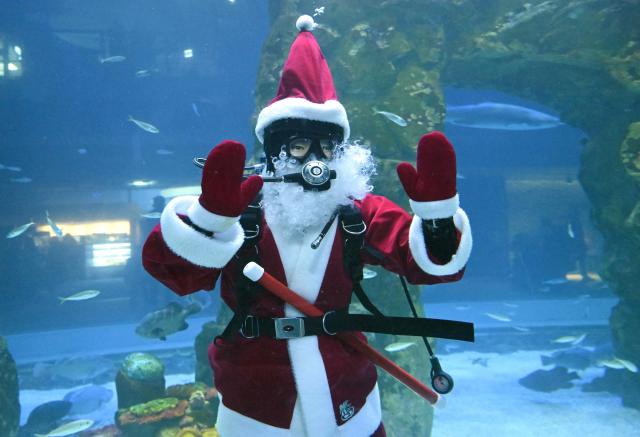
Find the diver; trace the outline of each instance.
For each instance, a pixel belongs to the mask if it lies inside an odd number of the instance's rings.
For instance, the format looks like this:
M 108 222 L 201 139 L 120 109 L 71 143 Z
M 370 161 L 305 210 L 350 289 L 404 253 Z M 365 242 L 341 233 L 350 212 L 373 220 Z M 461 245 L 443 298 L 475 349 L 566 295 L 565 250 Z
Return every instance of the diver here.
M 396 170 L 413 208 L 413 217 L 386 197 L 372 194 L 369 180 L 375 168 L 370 150 L 349 140 L 350 128 L 346 111 L 337 98 L 330 70 L 311 30 L 315 27 L 311 16 L 301 16 L 296 24 L 299 31 L 284 66 L 276 96 L 258 115 L 255 132 L 265 151 L 265 165 L 251 166 L 252 174 L 244 177 L 246 152 L 243 144 L 225 140 L 212 149 L 207 158 L 195 161 L 202 167 L 202 195 L 177 197 L 168 202 L 158 225 L 149 236 L 143 249 L 143 264 L 149 273 L 182 297 L 202 289 L 211 290 L 220 279 L 222 300 L 234 310 L 234 316 L 224 332 L 209 345 L 209 359 L 221 401 L 216 426 L 222 437 L 251 435 L 272 436 L 385 436 L 375 365 L 336 339 L 334 328 L 328 330 L 324 318 L 350 322 L 346 313 L 364 264 L 377 265 L 403 276 L 412 284 L 434 284 L 461 280 L 473 244 L 468 217 L 459 206 L 454 148 L 440 131 L 422 136 L 417 147 L 417 169 L 405 162 Z M 264 270 L 324 312 L 323 322 L 309 318 L 242 276 L 243 267 L 250 261 L 258 262 Z

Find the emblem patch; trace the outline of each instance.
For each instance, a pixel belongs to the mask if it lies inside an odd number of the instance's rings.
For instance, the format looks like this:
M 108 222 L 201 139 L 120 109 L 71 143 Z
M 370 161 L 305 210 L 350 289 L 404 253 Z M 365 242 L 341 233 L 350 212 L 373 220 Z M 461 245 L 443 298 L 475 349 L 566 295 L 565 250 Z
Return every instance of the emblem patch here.
M 346 422 L 348 420 L 354 415 L 355 411 L 355 407 L 347 400 L 340 404 L 339 408 L 340 414 L 342 421 Z

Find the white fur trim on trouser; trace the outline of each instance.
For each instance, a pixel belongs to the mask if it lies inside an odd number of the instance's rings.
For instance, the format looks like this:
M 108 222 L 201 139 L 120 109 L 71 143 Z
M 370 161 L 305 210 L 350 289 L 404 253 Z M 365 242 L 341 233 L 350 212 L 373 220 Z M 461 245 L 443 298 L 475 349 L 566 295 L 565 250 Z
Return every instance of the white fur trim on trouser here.
M 449 199 L 447 199 L 436 201 L 427 201 L 423 202 L 415 201 L 410 199 L 410 205 L 414 213 L 422 219 L 441 219 L 451 217 L 455 214 L 459 207 L 459 195 L 457 194 Z
M 262 144 L 264 141 L 264 129 L 275 121 L 290 118 L 304 119 L 323 122 L 333 123 L 342 127 L 344 140 L 348 140 L 350 133 L 350 129 L 346 111 L 342 104 L 335 100 L 328 100 L 323 103 L 314 103 L 303 98 L 295 98 L 291 97 L 280 100 L 273 103 L 266 107 L 259 113 L 255 130 L 256 135 Z
M 199 227 L 212 232 L 222 232 L 226 230 L 239 220 L 239 216 L 233 217 L 222 216 L 211 212 L 202 207 L 196 196 L 193 196 L 195 199 L 186 212 L 187 215 L 192 222 Z
M 425 272 L 432 275 L 441 276 L 454 274 L 461 270 L 466 264 L 470 256 L 472 245 L 472 237 L 470 225 L 467 215 L 460 207 L 453 217 L 455 226 L 461 232 L 461 239 L 456 252 L 448 263 L 440 265 L 434 263 L 428 258 L 426 243 L 422 226 L 422 219 L 417 215 L 415 215 L 411 224 L 409 234 L 409 244 L 411 252 L 419 267 Z
M 272 426 L 243 415 L 225 406 L 222 397 L 220 397 L 216 427 L 221 437 L 242 437 L 249 436 L 272 437 L 316 437 L 324 434 L 318 434 L 316 430 L 305 430 L 302 420 L 301 408 L 299 399 L 296 403 L 291 424 L 289 430 Z M 334 427 L 331 436 L 346 437 L 368 437 L 374 433 L 381 424 L 381 406 L 378 385 L 376 384 L 368 396 L 365 403 L 358 413 L 353 416 L 349 421 L 338 427 Z M 259 400 L 266 403 L 272 400 Z
M 178 214 L 186 214 L 193 203 L 198 201 L 196 196 L 184 196 L 173 198 L 165 208 L 160 219 L 162 235 L 166 244 L 174 253 L 196 265 L 211 268 L 220 268 L 225 266 L 242 245 L 244 241 L 244 233 L 242 227 L 237 221 L 226 230 L 221 232 L 217 232 L 210 238 L 197 231 L 182 221 Z

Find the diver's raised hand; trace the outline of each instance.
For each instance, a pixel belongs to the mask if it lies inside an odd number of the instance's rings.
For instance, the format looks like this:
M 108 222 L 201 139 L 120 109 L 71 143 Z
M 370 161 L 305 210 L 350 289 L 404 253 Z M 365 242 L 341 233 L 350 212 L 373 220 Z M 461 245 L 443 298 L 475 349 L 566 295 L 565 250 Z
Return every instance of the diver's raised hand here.
M 246 155 L 245 147 L 240 143 L 233 141 L 226 140 L 214 147 L 209 154 L 204 165 L 201 184 L 202 192 L 199 198 L 200 205 L 209 212 L 226 217 L 237 217 L 245 210 L 263 186 L 262 178 L 254 175 L 243 181 L 243 172 Z
M 459 205 L 456 186 L 456 158 L 454 148 L 442 132 L 435 131 L 423 136 L 418 143 L 417 152 L 417 169 L 407 162 L 400 163 L 397 167 L 398 176 L 406 192 L 411 200 L 416 214 L 416 202 L 430 202 L 420 207 L 419 215 L 424 219 L 448 218 L 454 215 Z

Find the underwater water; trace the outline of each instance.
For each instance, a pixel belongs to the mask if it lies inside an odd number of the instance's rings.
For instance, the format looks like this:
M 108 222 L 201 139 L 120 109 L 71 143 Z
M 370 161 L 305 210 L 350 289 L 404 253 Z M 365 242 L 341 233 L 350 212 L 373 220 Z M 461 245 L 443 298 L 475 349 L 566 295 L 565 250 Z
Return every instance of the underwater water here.
M 73 421 L 88 420 L 85 427 L 59 435 L 120 435 L 113 426 L 118 404 L 115 378 L 127 357 L 136 352 L 150 353 L 164 364 L 165 386 L 194 383 L 199 360 L 194 341 L 207 325 L 230 316 L 216 289 L 183 299 L 146 273 L 141 263 L 142 247 L 168 201 L 179 195 L 200 193 L 200 171 L 192 162 L 225 138 L 240 141 L 251 151 L 260 146 L 254 135 L 257 92 L 275 94 L 277 83 L 264 80 L 267 61 L 282 66 L 276 40 L 270 39 L 279 2 L 230 0 L 190 2 L 41 0 L 3 4 L 0 15 L 0 194 L 0 332 L 15 363 L 0 358 L 0 375 L 17 374 L 20 412 L 0 403 L 0 437 L 5 423 L 19 422 L 21 436 L 44 434 Z M 474 322 L 475 343 L 437 339 L 435 348 L 444 370 L 455 379 L 454 390 L 434 407 L 431 436 L 500 436 L 639 435 L 640 402 L 623 401 L 619 386 L 609 386 L 620 375 L 638 377 L 637 362 L 617 355 L 611 321 L 612 311 L 620 301 L 615 281 L 603 278 L 605 239 L 594 218 L 594 207 L 581 182 L 583 152 L 592 135 L 563 119 L 550 96 L 545 102 L 529 98 L 528 84 L 506 86 L 500 90 L 458 80 L 440 83 L 446 116 L 441 128 L 457 150 L 457 189 L 472 226 L 474 246 L 463 280 L 419 289 L 419 306 L 426 317 Z M 554 12 L 562 19 L 577 20 L 597 13 L 616 14 L 615 2 L 579 1 L 567 12 L 555 1 L 515 2 L 499 29 L 507 30 Z M 387 104 L 388 119 L 375 112 L 354 115 L 351 134 L 366 141 L 368 120 L 386 121 L 392 144 L 406 124 L 418 120 Z M 421 339 L 373 337 L 391 360 L 410 358 L 427 366 L 430 360 Z M 360 104 L 370 95 L 359 89 L 341 89 L 346 63 L 356 63 L 368 44 L 358 38 L 340 62 L 327 54 L 330 67 L 335 69 L 337 92 Z M 290 17 L 310 12 L 333 36 L 335 2 L 301 2 Z M 382 415 L 389 435 L 420 436 L 410 422 L 395 423 L 385 406 Z M 381 2 L 399 10 L 421 10 L 428 4 L 438 10 L 444 2 Z M 368 33 L 362 15 L 348 22 L 352 32 Z M 621 116 L 639 119 L 636 89 L 630 111 L 620 109 Z M 375 41 L 379 50 L 397 50 L 390 36 Z M 373 141 L 370 148 L 392 162 L 399 160 Z M 10 398 L 11 384 L 0 377 L 0 398 Z M 417 396 L 408 389 L 403 389 L 397 406 Z M 375 295 L 375 280 L 366 276 L 362 286 Z M 494 1 L 496 10 L 510 10 L 502 1 Z M 476 10 L 471 0 L 453 3 Z M 399 305 L 407 306 L 397 283 Z M 385 276 L 378 266 L 368 271 Z M 398 70 L 411 61 L 398 60 Z M 374 185 L 374 193 L 389 187 Z

